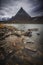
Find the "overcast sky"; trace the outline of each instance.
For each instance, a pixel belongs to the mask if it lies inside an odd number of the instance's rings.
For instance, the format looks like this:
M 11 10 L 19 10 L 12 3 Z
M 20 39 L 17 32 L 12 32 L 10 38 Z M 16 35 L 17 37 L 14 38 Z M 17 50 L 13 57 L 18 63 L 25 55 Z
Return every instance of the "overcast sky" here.
M 42 16 L 43 14 L 43 1 L 42 3 L 43 0 L 0 0 L 0 20 L 5 17 L 5 18 L 8 17 L 10 18 L 11 17 L 15 15 L 16 15 L 16 14 L 21 7 L 23 7 L 24 10 L 31 16 Z

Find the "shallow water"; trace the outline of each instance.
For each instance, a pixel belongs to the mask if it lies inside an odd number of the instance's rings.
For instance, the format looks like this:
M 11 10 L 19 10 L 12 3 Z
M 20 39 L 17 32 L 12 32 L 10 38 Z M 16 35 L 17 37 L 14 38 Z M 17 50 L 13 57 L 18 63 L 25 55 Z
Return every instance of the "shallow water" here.
M 8 26 L 13 26 L 21 30 L 25 30 L 29 29 L 38 28 L 40 30 L 38 31 L 43 31 L 43 24 L 4 24 Z
M 4 24 L 8 26 L 13 26 L 20 30 L 28 31 L 26 30 L 31 29 L 38 29 L 38 31 L 32 31 L 32 38 L 31 39 L 37 42 L 41 39 L 42 37 L 43 39 L 43 24 Z M 38 32 L 40 35 L 37 35 Z M 37 40 L 38 40 L 38 41 L 37 41 Z

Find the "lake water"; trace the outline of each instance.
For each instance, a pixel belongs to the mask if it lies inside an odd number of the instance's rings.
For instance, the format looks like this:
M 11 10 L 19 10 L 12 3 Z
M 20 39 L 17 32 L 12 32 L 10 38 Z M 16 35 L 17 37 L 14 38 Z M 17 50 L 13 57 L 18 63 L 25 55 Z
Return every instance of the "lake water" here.
M 40 38 L 42 36 L 43 39 L 43 24 L 4 24 L 8 26 L 13 26 L 20 30 L 28 31 L 26 30 L 30 29 L 34 29 L 35 28 L 39 30 L 37 31 L 32 31 L 32 33 L 35 39 L 38 38 Z M 39 36 L 35 35 L 38 33 L 41 35 Z
M 13 26 L 19 29 L 20 30 L 24 30 L 36 28 L 39 29 L 39 32 L 43 32 L 43 24 L 5 24 L 8 26 Z

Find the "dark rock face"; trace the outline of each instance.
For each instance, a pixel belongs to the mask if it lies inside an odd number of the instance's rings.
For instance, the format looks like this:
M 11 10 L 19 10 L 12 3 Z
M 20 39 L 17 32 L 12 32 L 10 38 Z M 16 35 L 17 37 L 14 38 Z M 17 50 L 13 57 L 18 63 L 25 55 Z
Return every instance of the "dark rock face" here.
M 23 8 L 21 8 L 14 17 L 13 16 L 11 20 L 13 21 L 11 22 L 15 21 L 15 23 L 27 23 L 31 20 L 31 16 L 27 14 Z

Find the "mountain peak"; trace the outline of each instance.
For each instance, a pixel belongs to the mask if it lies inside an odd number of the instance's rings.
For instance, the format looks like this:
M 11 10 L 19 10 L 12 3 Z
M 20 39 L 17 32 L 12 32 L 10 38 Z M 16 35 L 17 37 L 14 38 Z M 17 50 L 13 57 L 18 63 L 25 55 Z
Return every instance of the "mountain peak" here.
M 26 16 L 30 18 L 32 17 L 29 15 L 28 14 L 22 7 L 20 9 L 15 16 L 15 17 L 18 16 L 23 17 L 24 16 L 25 17 Z
M 24 9 L 21 7 L 19 11 L 16 13 L 21 13 L 19 14 L 23 13 L 21 14 L 26 13 Z
M 24 10 L 21 6 L 20 10 Z
M 29 15 L 28 14 L 22 7 L 20 9 L 14 17 L 12 17 L 12 20 L 15 20 L 17 24 L 19 21 L 19 23 L 22 22 L 20 23 L 25 22 L 23 23 L 30 21 L 31 20 L 31 16 Z

